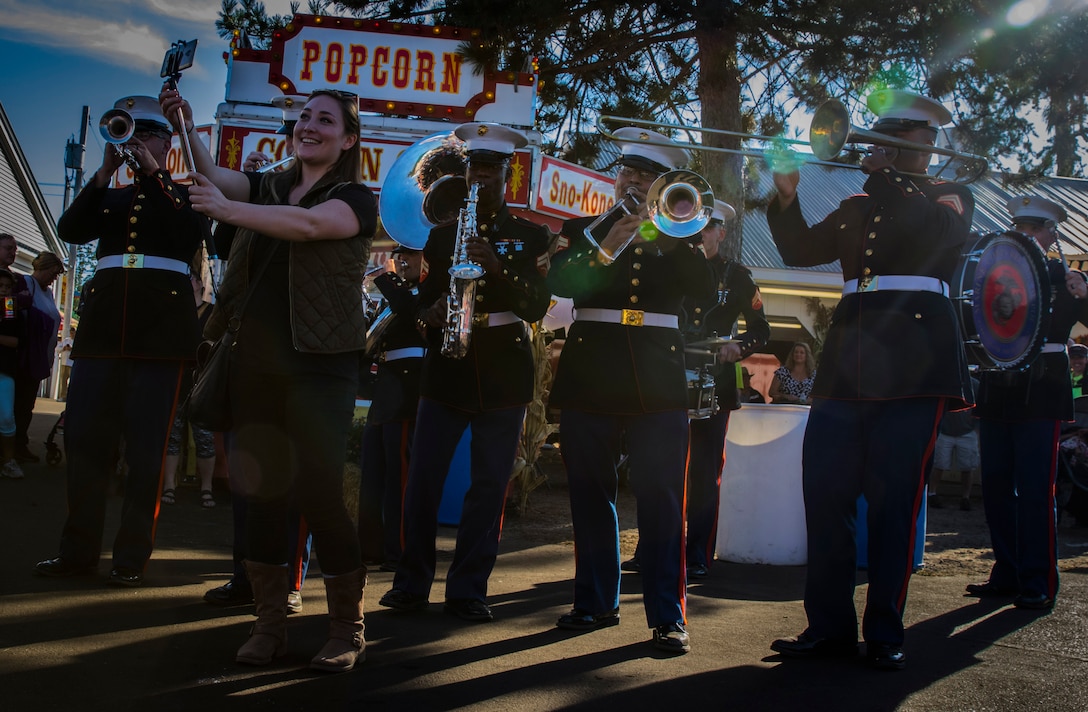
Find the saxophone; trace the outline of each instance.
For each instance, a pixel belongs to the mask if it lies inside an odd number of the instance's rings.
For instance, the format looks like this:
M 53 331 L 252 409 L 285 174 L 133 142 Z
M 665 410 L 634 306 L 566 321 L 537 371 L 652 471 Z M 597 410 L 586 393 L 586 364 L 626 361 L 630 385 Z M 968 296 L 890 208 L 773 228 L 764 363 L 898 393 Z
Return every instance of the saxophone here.
M 478 235 L 477 222 L 477 208 L 479 184 L 474 182 L 470 187 L 464 206 L 460 211 L 453 255 L 453 264 L 449 270 L 450 284 L 447 300 L 447 316 L 442 335 L 441 354 L 450 358 L 460 359 L 466 355 L 470 344 L 475 302 L 476 280 L 483 275 L 483 268 L 470 260 L 467 255 L 467 240 Z

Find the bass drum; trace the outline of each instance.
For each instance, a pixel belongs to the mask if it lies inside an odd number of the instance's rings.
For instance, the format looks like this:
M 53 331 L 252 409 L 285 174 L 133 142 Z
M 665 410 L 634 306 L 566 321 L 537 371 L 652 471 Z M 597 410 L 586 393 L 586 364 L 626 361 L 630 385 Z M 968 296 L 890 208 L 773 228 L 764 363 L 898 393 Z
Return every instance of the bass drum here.
M 1018 232 L 1007 231 L 987 234 L 979 238 L 962 258 L 952 285 L 953 298 L 958 307 L 959 321 L 969 363 L 981 370 L 1025 370 L 1041 352 L 1047 336 L 1051 312 L 1051 286 L 1044 252 L 1032 239 Z

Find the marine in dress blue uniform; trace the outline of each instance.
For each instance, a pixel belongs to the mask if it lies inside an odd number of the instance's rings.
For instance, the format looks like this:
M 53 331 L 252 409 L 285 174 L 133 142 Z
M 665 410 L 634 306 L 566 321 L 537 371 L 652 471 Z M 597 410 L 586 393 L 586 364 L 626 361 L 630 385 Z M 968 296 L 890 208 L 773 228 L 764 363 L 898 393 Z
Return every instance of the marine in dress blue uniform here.
M 1054 605 L 1059 586 L 1057 561 L 1055 484 L 1060 426 L 1074 419 L 1072 389 L 1066 343 L 1074 323 L 1088 324 L 1088 290 L 1083 272 L 1068 269 L 1062 260 L 1050 259 L 1046 261 L 1052 296 L 1047 344 L 1026 370 L 1013 372 L 982 370 L 976 412 L 980 419 L 980 446 L 983 498 L 995 559 L 988 582 L 968 585 L 966 595 L 982 597 L 1012 597 L 1017 608 L 1048 609 Z M 1043 250 L 1052 247 L 1058 237 L 1056 225 L 1067 217 L 1064 207 L 1038 196 L 1013 196 L 1006 205 L 1012 217 L 1012 228 L 1034 239 Z
M 114 150 L 106 150 L 101 167 L 57 223 L 60 237 L 71 244 L 85 244 L 97 238 L 97 272 L 83 290 L 82 315 L 75 341 L 64 434 L 67 469 L 68 516 L 61 537 L 59 556 L 36 564 L 39 575 L 64 576 L 93 572 L 99 560 L 114 449 L 123 436 L 128 472 L 120 527 L 114 540 L 111 584 L 141 586 L 145 567 L 152 551 L 160 496 L 163 462 L 184 366 L 194 358 L 200 331 L 189 278 L 189 263 L 201 243 L 204 218 L 190 208 L 186 188 L 175 184 L 165 168 L 172 132 L 154 97 L 132 96 L 115 103 L 135 120 L 134 136 L 128 144 L 139 164 L 132 186 L 110 189 L 109 182 L 123 161 Z
M 715 336 L 730 337 L 740 315 L 745 317 L 746 330 L 736 335 L 732 343 L 710 347 L 716 356 L 709 370 L 714 379 L 718 411 L 708 418 L 692 419 L 690 423 L 690 449 L 688 465 L 687 528 L 687 572 L 690 579 L 706 576 L 715 552 L 722 469 L 725 462 L 725 443 L 730 413 L 741 407 L 737 379 L 737 363 L 763 347 L 770 338 L 770 327 L 765 315 L 761 296 L 750 271 L 738 262 L 727 258 L 718 248 L 725 236 L 725 224 L 735 217 L 735 210 L 725 201 L 716 201 L 711 224 L 702 231 L 701 245 L 716 278 L 716 290 L 713 298 L 704 302 L 685 301 L 686 324 L 684 330 L 685 340 L 689 345 Z M 689 368 L 698 363 L 688 354 Z
M 423 252 L 401 245 L 392 251 L 397 271 L 383 273 L 374 279 L 374 283 L 386 300 L 390 320 L 377 340 L 373 355 L 377 366 L 371 402 L 362 436 L 358 528 L 364 561 L 378 561 L 383 570 L 394 571 L 403 549 L 403 496 L 407 483 L 412 441 L 419 398 L 421 371 L 426 347 L 415 321 L 419 306 L 418 283 Z
M 491 621 L 493 616 L 486 602 L 487 582 L 496 560 L 507 486 L 513 467 L 526 406 L 532 400 L 535 374 L 526 324 L 543 319 L 551 299 L 546 284 L 548 238 L 545 229 L 511 214 L 503 199 L 513 150 L 528 143 L 523 133 L 497 124 L 472 123 L 459 126 L 454 133 L 465 142 L 468 159 L 467 182 L 480 184 L 476 219 L 478 235 L 467 240 L 468 257 L 486 270 L 476 283 L 470 343 L 463 359 L 442 354 L 442 334 L 446 321 L 449 275 L 458 229 L 457 221 L 433 228 L 424 247 L 424 269 L 420 284 L 418 321 L 426 333 L 428 348 L 423 367 L 414 441 L 428 444 L 413 451 L 404 503 L 404 547 L 392 588 L 379 604 L 404 611 L 425 608 L 435 573 L 437 515 L 446 475 L 463 432 L 471 426 L 471 482 L 463 503 L 454 557 L 447 575 L 445 611 L 467 621 Z
M 809 227 L 797 198 L 797 172 L 774 176 L 779 192 L 767 208 L 770 230 L 786 265 L 811 266 L 840 260 L 846 283 L 823 347 L 803 448 L 803 480 L 808 542 L 808 568 L 804 602 L 809 626 L 797 639 L 776 639 L 771 649 L 790 657 L 857 655 L 857 619 L 854 605 L 856 500 L 863 493 L 868 501 L 869 585 L 862 630 L 870 663 L 881 670 L 905 667 L 903 618 L 919 509 L 922 505 L 925 474 L 942 412 L 972 404 L 966 359 L 948 287 L 968 237 L 974 206 L 972 194 L 964 186 L 921 178 L 929 161 L 929 153 L 877 146 L 861 165 L 869 175 L 862 194 L 848 198 L 822 221 Z M 883 90 L 868 96 L 868 107 L 879 117 L 872 130 L 920 144 L 933 144 L 939 127 L 951 121 L 950 112 L 937 102 L 910 92 Z
M 747 330 L 736 335 L 729 344 L 703 346 L 687 352 L 688 375 L 694 374 L 696 368 L 704 368 L 714 381 L 716 411 L 708 417 L 691 418 L 689 428 L 689 453 L 687 473 L 687 528 L 686 561 L 688 579 L 708 576 L 715 551 L 722 469 L 725 462 L 725 441 L 730 413 L 741 407 L 737 379 L 737 362 L 762 348 L 770 337 L 770 328 L 764 313 L 761 296 L 750 271 L 738 262 L 727 258 L 718 248 L 726 235 L 725 224 L 737 216 L 734 208 L 724 201 L 716 200 L 710 223 L 702 230 L 698 240 L 716 278 L 716 289 L 712 297 L 704 301 L 685 300 L 683 307 L 685 343 L 689 346 L 717 337 L 730 338 L 739 316 L 744 314 Z M 633 562 L 641 570 L 641 552 L 637 549 Z M 693 354 L 700 348 L 706 349 L 709 356 L 701 357 Z M 693 394 L 689 382 L 689 414 Z M 627 561 L 620 568 L 631 568 L 632 561 Z
M 615 504 L 618 482 L 616 466 L 624 439 L 629 457 L 630 485 L 637 499 L 644 609 L 654 646 L 671 653 L 687 653 L 684 523 L 685 467 L 688 448 L 687 394 L 683 339 L 678 325 L 683 299 L 706 301 L 714 294 L 713 274 L 705 258 L 686 241 L 663 237 L 651 242 L 639 236 L 621 253 L 615 249 L 636 232 L 646 213 L 645 207 L 618 220 L 603 239 L 589 240 L 583 233 L 595 218 L 575 219 L 564 224 L 548 280 L 553 294 L 573 298 L 576 313 L 559 360 L 549 405 L 560 410 L 562 452 L 568 475 L 575 542 L 576 569 L 573 609 L 556 622 L 561 629 L 589 630 L 617 624 L 620 586 L 619 535 Z M 620 167 L 616 183 L 616 200 L 630 202 L 629 193 L 644 201 L 647 189 L 660 174 L 686 163 L 688 155 L 680 148 L 651 146 L 638 139 L 668 140 L 653 132 L 630 127 L 619 129 Z

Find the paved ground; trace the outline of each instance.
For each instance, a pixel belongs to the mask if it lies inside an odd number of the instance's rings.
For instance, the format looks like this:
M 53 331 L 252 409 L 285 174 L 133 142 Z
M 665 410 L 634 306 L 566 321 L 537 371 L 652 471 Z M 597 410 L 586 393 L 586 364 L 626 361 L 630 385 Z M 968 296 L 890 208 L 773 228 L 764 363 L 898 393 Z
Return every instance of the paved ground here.
M 441 614 L 442 580 L 437 581 L 429 612 L 400 614 L 377 607 L 377 598 L 389 588 L 392 574 L 373 573 L 367 595 L 368 661 L 349 675 L 311 674 L 305 666 L 324 640 L 325 610 L 320 580 L 312 576 L 304 588 L 305 611 L 289 619 L 290 654 L 269 669 L 236 666 L 232 656 L 253 622 L 248 609 L 216 609 L 201 602 L 202 591 L 225 580 L 230 567 L 229 507 L 223 495 L 216 510 L 200 509 L 195 489 L 182 490 L 179 504 L 165 512 L 145 588 L 126 591 L 105 586 L 108 556 L 95 577 L 59 581 L 32 576 L 32 564 L 55 553 L 64 513 L 63 469 L 31 464 L 24 481 L 0 481 L 0 709 L 10 712 L 61 710 L 439 710 L 677 709 L 702 710 L 1085 710 L 1088 702 L 1088 569 L 1064 570 L 1062 595 L 1053 613 L 1040 615 L 960 597 L 967 576 L 915 576 L 907 611 L 909 668 L 899 673 L 873 672 L 858 662 L 782 662 L 766 648 L 772 638 L 801 631 L 804 568 L 716 564 L 709 579 L 690 587 L 689 614 L 693 653 L 676 659 L 660 656 L 648 644 L 636 575 L 625 574 L 621 625 L 582 636 L 559 631 L 552 624 L 569 606 L 573 565 L 569 541 L 538 544 L 531 513 L 509 528 L 523 534 L 507 537 L 491 584 L 494 624 L 466 624 Z M 33 431 L 38 450 L 59 409 L 58 404 L 40 400 Z M 110 501 L 106 552 L 119 514 L 119 498 Z M 453 529 L 442 529 L 440 558 L 449 561 Z

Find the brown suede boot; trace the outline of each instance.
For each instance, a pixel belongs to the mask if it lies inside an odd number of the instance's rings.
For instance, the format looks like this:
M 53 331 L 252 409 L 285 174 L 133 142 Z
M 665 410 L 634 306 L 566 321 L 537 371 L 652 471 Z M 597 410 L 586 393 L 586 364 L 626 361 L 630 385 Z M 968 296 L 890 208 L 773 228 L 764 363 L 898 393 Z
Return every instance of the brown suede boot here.
M 257 620 L 246 643 L 236 653 L 236 662 L 252 665 L 267 665 L 275 658 L 284 655 L 286 651 L 286 626 L 288 583 L 286 566 L 267 564 L 246 560 L 244 565 L 253 591 Z
M 363 592 L 366 582 L 366 569 L 364 567 L 342 575 L 324 577 L 330 620 L 329 639 L 319 653 L 312 659 L 310 667 L 317 670 L 332 672 L 345 672 L 351 670 L 357 662 L 365 660 L 365 647 L 363 617 Z

